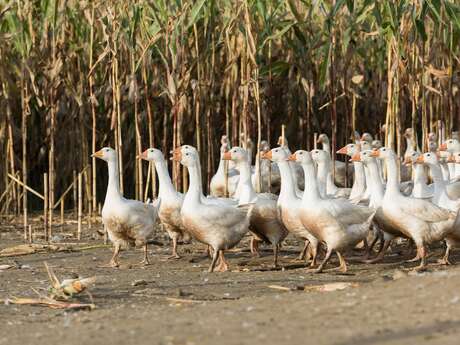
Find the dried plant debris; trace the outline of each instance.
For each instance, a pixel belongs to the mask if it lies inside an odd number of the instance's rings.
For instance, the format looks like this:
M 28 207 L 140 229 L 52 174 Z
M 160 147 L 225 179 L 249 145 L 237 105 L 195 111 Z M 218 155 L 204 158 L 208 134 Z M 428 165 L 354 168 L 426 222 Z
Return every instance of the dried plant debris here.
M 46 306 L 55 309 L 70 309 L 74 310 L 83 309 L 94 309 L 95 307 L 92 296 L 87 289 L 96 282 L 96 277 L 83 278 L 67 279 L 60 281 L 50 266 L 46 262 L 44 263 L 51 285 L 47 291 L 48 296 L 34 288 L 31 289 L 38 295 L 38 298 L 22 298 L 13 296 L 5 301 L 6 304 L 21 304 Z M 71 299 L 78 296 L 78 295 L 84 292 L 89 296 L 91 303 L 80 303 L 71 301 Z

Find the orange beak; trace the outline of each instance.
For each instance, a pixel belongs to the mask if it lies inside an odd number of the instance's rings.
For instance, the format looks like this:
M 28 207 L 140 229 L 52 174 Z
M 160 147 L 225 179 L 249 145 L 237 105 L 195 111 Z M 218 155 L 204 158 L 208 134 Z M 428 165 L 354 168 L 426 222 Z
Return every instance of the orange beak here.
M 265 153 L 262 153 L 261 158 L 264 159 L 272 160 L 272 152 L 271 150 Z
M 145 150 L 145 151 L 141 153 L 141 154 L 137 156 L 138 159 L 142 159 L 147 160 L 147 151 L 149 150 Z
M 335 153 L 339 154 L 347 154 L 347 147 L 345 146 L 343 147 Z
M 442 143 L 440 146 L 439 150 L 442 151 L 447 151 L 447 145 L 446 143 Z
M 424 163 L 424 157 L 425 156 L 422 155 L 418 156 L 417 160 L 416 158 L 416 163 Z
M 454 155 L 453 155 L 449 156 L 449 157 L 447 161 L 449 163 L 456 163 L 456 161 Z
M 182 156 L 181 147 L 177 147 L 179 148 L 174 149 L 172 153 L 172 160 L 175 161 L 180 162 L 182 158 Z
M 230 151 L 228 151 L 224 153 L 222 157 L 222 160 L 230 160 L 232 159 Z
M 380 157 L 380 151 L 378 150 L 373 150 L 370 154 L 371 157 L 375 157 L 376 158 Z
M 409 157 L 405 157 L 403 164 L 407 165 L 411 165 L 412 163 L 411 159 Z
M 294 154 L 296 153 L 292 154 L 286 159 L 289 161 L 296 161 L 296 154 Z
M 91 157 L 101 158 L 103 157 L 103 153 L 102 150 L 100 150 L 96 152 L 91 155 Z
M 351 161 L 356 162 L 360 162 L 361 160 L 361 158 L 360 153 L 356 153 L 356 154 L 352 156 Z

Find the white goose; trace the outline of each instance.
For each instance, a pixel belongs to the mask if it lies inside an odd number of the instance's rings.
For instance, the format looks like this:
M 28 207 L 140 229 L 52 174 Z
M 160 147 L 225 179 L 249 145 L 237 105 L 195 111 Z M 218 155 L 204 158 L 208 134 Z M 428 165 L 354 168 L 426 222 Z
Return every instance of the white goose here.
M 294 162 L 287 162 L 289 155 L 284 147 L 279 147 L 271 150 L 262 157 L 277 163 L 281 176 L 281 188 L 277 204 L 280 218 L 287 229 L 292 234 L 305 240 L 305 246 L 299 258 L 302 259 L 305 255 L 306 250 L 310 247 L 312 256 L 311 267 L 315 266 L 319 243 L 316 237 L 312 235 L 310 231 L 304 226 L 300 220 L 300 210 L 301 200 L 296 192 L 294 177 L 290 164 L 294 164 Z
M 448 196 L 446 187 L 448 183 L 443 178 L 441 168 L 436 154 L 429 152 L 418 157 L 418 163 L 420 163 L 428 165 L 434 182 L 434 195 L 432 199 L 433 203 L 439 206 L 454 212 L 457 213 L 460 208 L 460 199 L 453 200 Z M 441 263 L 446 264 L 450 264 L 449 257 L 451 249 L 460 248 L 460 224 L 456 224 L 454 227 L 454 231 L 446 237 L 446 251 Z
M 357 204 L 364 199 L 366 192 L 366 182 L 365 169 L 362 162 L 357 161 L 353 161 L 354 179 L 350 194 L 349 199 L 352 203 Z M 339 154 L 343 154 L 347 155 L 351 158 L 356 154 L 360 152 L 360 145 L 355 143 L 350 143 L 336 152 Z
M 434 185 L 428 185 L 428 178 L 425 171 L 423 164 L 418 164 L 417 162 L 418 158 L 423 154 L 417 151 L 413 151 L 410 155 L 406 156 L 404 163 L 406 165 L 412 165 L 413 173 L 413 187 L 412 191 L 411 196 L 415 198 L 429 198 L 433 196 L 434 189 Z
M 406 237 L 399 231 L 391 226 L 391 221 L 387 219 L 383 213 L 381 208 L 386 186 L 381 182 L 378 166 L 378 160 L 372 156 L 372 150 L 367 150 L 365 151 L 359 152 L 352 157 L 352 162 L 359 161 L 363 163 L 367 169 L 369 173 L 368 185 L 370 189 L 370 198 L 369 207 L 376 210 L 374 221 L 378 231 L 374 240 L 369 249 L 371 250 L 379 238 L 382 242 L 377 255 L 374 259 L 365 261 L 369 263 L 374 263 L 382 260 L 392 240 L 396 237 Z
M 314 149 L 316 160 L 314 161 L 318 164 L 317 176 L 321 197 L 349 198 L 351 190 L 350 188 L 339 188 L 335 185 L 334 180 L 332 176 L 332 162 L 330 156 L 330 154 L 323 150 Z
M 346 168 L 347 166 L 345 162 L 339 161 L 336 160 L 334 166 L 334 170 L 335 181 L 339 186 L 344 187 L 346 183 L 345 183 L 347 176 Z M 328 136 L 324 133 L 318 136 L 317 142 L 318 144 L 322 144 L 322 149 L 328 153 L 330 156 L 331 154 L 331 145 Z M 351 175 L 352 171 L 351 170 L 351 166 L 349 166 L 348 171 L 349 175 Z M 331 167 L 332 169 L 332 165 L 331 163 Z
M 420 266 L 416 269 L 424 269 L 426 266 L 426 245 L 443 239 L 453 231 L 453 227 L 456 220 L 456 215 L 448 210 L 441 208 L 426 200 L 404 196 L 400 191 L 397 164 L 397 155 L 390 149 L 383 147 L 377 151 L 373 151 L 371 155 L 384 159 L 387 167 L 388 177 L 387 187 L 385 193 L 382 204 L 382 211 L 386 218 L 391 221 L 391 226 L 404 234 L 413 240 L 417 248 L 417 255 L 413 260 L 420 259 Z
M 144 247 L 144 255 L 142 264 L 149 264 L 148 255 L 147 241 L 149 237 L 153 232 L 155 223 L 157 217 L 159 200 L 154 204 L 148 204 L 135 200 L 125 199 L 120 191 L 119 183 L 118 162 L 117 153 L 113 148 L 105 147 L 91 155 L 107 162 L 109 176 L 107 190 L 103 208 L 102 209 L 102 219 L 110 240 L 114 243 L 114 252 L 109 264 L 112 267 L 119 267 L 118 258 L 120 249 L 133 244 Z
M 257 252 L 258 242 L 264 241 L 272 244 L 274 255 L 274 266 L 277 267 L 279 246 L 280 244 L 288 234 L 287 230 L 278 218 L 277 200 L 278 198 L 275 194 L 267 193 L 256 193 L 251 182 L 251 173 L 248 161 L 248 153 L 242 148 L 238 147 L 234 147 L 223 155 L 223 160 L 232 160 L 235 164 L 240 173 L 239 186 L 238 184 L 239 196 L 239 204 L 245 204 L 254 203 L 254 207 L 250 219 L 250 231 L 254 234 L 251 243 L 251 251 Z
M 302 199 L 300 217 L 302 224 L 312 232 L 316 238 L 325 243 L 327 247 L 327 252 L 325 257 L 316 272 L 321 272 L 328 261 L 333 251 L 337 252 L 340 262 L 340 270 L 345 273 L 347 270 L 346 262 L 342 254 L 345 249 L 352 247 L 364 240 L 369 230 L 375 211 L 355 205 L 344 199 L 325 199 L 321 197 L 315 175 L 315 162 L 320 150 L 313 150 L 311 155 L 308 151 L 299 150 L 289 157 L 290 160 L 299 162 L 304 170 L 305 178 L 308 183 Z
M 158 215 L 164 228 L 173 242 L 171 258 L 181 258 L 177 252 L 177 243 L 179 239 L 183 238 L 185 234 L 185 230 L 182 223 L 180 213 L 181 208 L 184 197 L 182 193 L 177 192 L 172 183 L 168 170 L 168 166 L 161 151 L 154 148 L 149 148 L 140 155 L 140 158 L 149 161 L 153 162 L 156 170 L 159 182 L 159 188 L 158 197 L 160 198 L 161 202 L 158 212 Z
M 181 216 L 182 222 L 189 233 L 197 240 L 210 246 L 213 250 L 212 262 L 209 268 L 209 272 L 213 272 L 218 258 L 220 258 L 220 262 L 217 268 L 220 272 L 228 270 L 228 266 L 225 260 L 224 251 L 233 247 L 237 244 L 248 231 L 250 215 L 252 210 L 252 206 L 238 208 L 234 206 L 223 203 L 204 203 L 205 198 L 202 191 L 201 171 L 198 154 L 188 145 L 184 146 L 177 148 L 173 151 L 173 160 L 178 161 L 188 168 L 190 180 L 189 188 L 184 198 L 181 210 Z
M 220 159 L 219 162 L 218 168 L 215 174 L 211 179 L 210 183 L 210 187 L 211 195 L 215 197 L 226 197 L 225 192 L 227 190 L 228 195 L 231 196 L 235 195 L 237 185 L 238 183 L 239 175 L 237 171 L 231 167 L 227 165 L 227 187 L 226 184 L 225 170 L 226 161 Z M 220 157 L 222 158 L 223 154 L 229 150 L 229 144 L 226 136 L 222 136 L 221 141 L 220 153 Z

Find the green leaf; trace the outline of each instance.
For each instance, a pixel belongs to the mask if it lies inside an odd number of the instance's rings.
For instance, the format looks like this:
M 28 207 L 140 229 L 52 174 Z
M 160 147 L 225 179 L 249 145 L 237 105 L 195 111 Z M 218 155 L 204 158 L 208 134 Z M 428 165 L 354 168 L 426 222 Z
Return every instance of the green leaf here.
M 427 34 L 425 30 L 425 23 L 423 20 L 419 19 L 415 19 L 415 24 L 417 31 L 424 42 L 425 41 L 427 40 Z
M 347 0 L 347 7 L 349 12 L 352 13 L 353 13 L 354 9 L 354 0 Z
M 196 22 L 206 0 L 200 0 L 196 2 L 192 8 L 190 16 L 190 19 L 187 28 L 187 30 L 196 23 Z
M 284 61 L 276 61 L 268 65 L 266 65 L 261 68 L 259 72 L 261 76 L 265 76 L 269 75 L 270 69 L 273 76 L 279 76 L 284 74 L 288 71 L 291 66 L 288 62 Z

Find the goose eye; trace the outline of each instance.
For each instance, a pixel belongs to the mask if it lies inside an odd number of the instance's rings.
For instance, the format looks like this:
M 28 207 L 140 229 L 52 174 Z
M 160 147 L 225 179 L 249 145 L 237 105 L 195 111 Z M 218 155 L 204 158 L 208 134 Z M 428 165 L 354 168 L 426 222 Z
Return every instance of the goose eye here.
M 430 157 L 431 155 L 432 154 L 427 154 L 427 157 Z
M 303 155 L 303 152 L 300 152 L 299 155 Z
M 278 152 L 278 149 L 276 149 L 275 152 Z
M 189 156 L 189 153 L 184 154 L 187 156 Z

